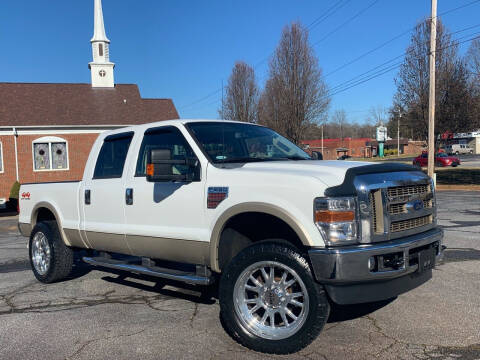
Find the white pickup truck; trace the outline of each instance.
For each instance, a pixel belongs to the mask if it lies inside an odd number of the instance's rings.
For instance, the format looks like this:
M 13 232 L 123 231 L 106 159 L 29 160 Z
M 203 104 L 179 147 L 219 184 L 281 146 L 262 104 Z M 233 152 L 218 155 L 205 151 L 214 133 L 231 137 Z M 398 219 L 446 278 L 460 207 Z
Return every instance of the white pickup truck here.
M 232 337 L 242 344 L 257 351 L 282 354 L 295 352 L 312 342 L 321 331 L 329 316 L 331 304 L 357 304 L 392 298 L 418 286 L 431 278 L 433 267 L 442 255 L 442 230 L 437 226 L 435 191 L 431 179 L 416 168 L 407 165 L 315 160 L 301 149 L 272 130 L 261 126 L 230 121 L 174 120 L 120 129 L 100 134 L 91 151 L 82 181 L 21 185 L 19 229 L 29 240 L 29 251 L 33 272 L 39 281 L 49 283 L 66 278 L 72 269 L 74 252 L 80 249 L 87 255 L 82 259 L 91 265 L 202 285 L 217 284 L 221 315 L 225 327 Z

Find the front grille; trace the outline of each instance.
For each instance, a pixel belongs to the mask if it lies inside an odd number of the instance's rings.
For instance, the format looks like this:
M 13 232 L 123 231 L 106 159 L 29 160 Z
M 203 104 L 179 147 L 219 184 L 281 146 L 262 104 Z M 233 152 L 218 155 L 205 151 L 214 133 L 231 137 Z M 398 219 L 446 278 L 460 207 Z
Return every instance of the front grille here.
M 404 197 L 412 195 L 423 195 L 428 193 L 430 189 L 429 185 L 427 184 L 416 184 L 414 185 L 400 186 L 396 187 L 392 187 L 388 188 L 387 194 L 389 198 L 393 198 Z
M 370 192 L 369 197 L 371 209 L 372 219 L 373 230 L 375 234 L 383 234 L 384 232 L 383 208 L 382 201 L 382 197 L 381 190 L 377 190 Z
M 390 227 L 390 232 L 397 232 L 404 231 L 424 226 L 432 223 L 432 215 L 427 215 L 429 216 L 426 216 L 410 219 L 399 221 L 391 222 Z
M 391 215 L 395 215 L 399 214 L 406 213 L 408 212 L 406 208 L 406 203 L 393 203 L 395 204 L 390 204 L 389 209 L 389 214 Z M 426 199 L 424 200 L 423 201 L 423 207 L 427 209 L 432 208 L 433 203 L 432 199 Z
M 375 237 L 375 241 L 382 241 L 387 233 L 395 234 L 394 238 L 401 236 L 401 232 L 409 231 L 409 234 L 414 233 L 414 229 L 419 228 L 419 231 L 423 231 L 427 225 L 433 224 L 433 217 L 435 204 L 430 184 L 426 183 L 419 183 L 371 190 L 369 194 L 371 230 Z M 418 201 L 423 201 L 423 207 L 418 205 Z

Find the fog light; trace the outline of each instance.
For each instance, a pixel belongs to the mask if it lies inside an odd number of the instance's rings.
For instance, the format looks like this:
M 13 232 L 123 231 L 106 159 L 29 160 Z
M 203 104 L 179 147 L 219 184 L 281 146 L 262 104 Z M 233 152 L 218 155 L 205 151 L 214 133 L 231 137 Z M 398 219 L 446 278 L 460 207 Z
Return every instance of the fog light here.
M 368 261 L 368 267 L 370 271 L 374 271 L 376 266 L 376 261 L 375 257 L 370 257 Z

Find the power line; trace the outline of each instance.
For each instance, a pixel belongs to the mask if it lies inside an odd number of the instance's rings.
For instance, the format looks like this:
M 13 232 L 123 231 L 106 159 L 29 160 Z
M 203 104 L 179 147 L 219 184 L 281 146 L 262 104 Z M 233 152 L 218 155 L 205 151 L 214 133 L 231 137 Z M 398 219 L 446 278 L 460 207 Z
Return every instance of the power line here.
M 349 61 L 330 72 L 324 75 L 325 78 L 358 61 L 376 51 L 384 47 L 389 44 L 413 31 L 417 26 L 413 27 L 404 31 L 383 43 L 376 47 L 362 54 L 350 61 Z M 471 2 L 455 8 L 446 11 L 436 16 L 444 15 L 459 10 L 474 4 L 480 2 L 480 0 L 476 0 Z M 461 30 L 459 32 L 468 30 L 472 28 L 480 26 L 480 24 L 469 28 Z M 455 32 L 450 34 L 455 34 Z
M 380 49 L 412 31 L 412 29 L 410 29 L 403 32 L 391 39 L 372 49 L 368 51 L 348 62 L 344 64 L 330 72 L 323 76 L 327 77 L 335 73 L 352 64 L 356 62 L 374 52 Z
M 191 103 L 181 107 L 179 110 L 184 110 L 184 109 L 192 106 L 204 101 L 205 100 L 215 95 L 220 92 L 223 89 L 219 88 L 218 89 L 199 99 Z
M 392 42 L 414 30 L 416 26 L 399 34 L 376 47 L 364 53 L 326 74 L 325 77 L 329 76 L 358 61 L 363 58 L 380 49 Z M 307 28 L 308 29 L 314 28 L 338 11 L 339 10 L 352 0 L 339 0 L 311 23 Z M 328 33 L 314 44 L 313 46 L 317 45 L 358 17 L 375 5 L 380 0 L 374 0 L 374 1 L 354 15 L 346 21 Z M 219 88 L 214 91 L 199 99 L 180 108 L 179 110 L 183 110 L 206 100 L 222 91 L 223 89 Z M 480 0 L 475 0 L 443 12 L 437 15 L 437 17 L 445 15 L 459 10 L 480 2 Z M 356 76 L 354 79 L 365 75 L 378 68 L 391 62 L 400 57 L 406 55 L 404 53 L 366 72 Z M 255 65 L 254 69 L 269 59 L 269 55 Z M 453 34 L 471 29 L 480 26 L 479 24 L 450 34 Z M 379 72 L 383 72 L 382 68 Z
M 397 63 L 385 68 L 378 71 L 374 74 L 368 76 L 355 82 L 351 82 L 351 80 L 347 81 L 348 85 L 342 87 L 343 84 L 338 85 L 333 89 L 330 90 L 325 96 L 331 97 L 332 96 L 345 91 L 369 81 L 374 79 L 382 75 L 398 68 L 402 65 L 403 61 L 398 63 Z M 437 50 L 438 51 L 442 50 L 471 41 L 475 40 L 480 38 L 480 35 L 458 42 Z M 333 90 L 338 89 L 337 92 Z M 475 33 L 480 33 L 479 31 Z M 471 34 L 467 36 L 474 35 Z
M 325 40 L 340 29 L 348 24 L 352 21 L 360 16 L 365 12 L 375 5 L 375 4 L 379 2 L 379 0 L 375 0 L 372 2 L 366 7 L 362 9 L 343 23 L 328 33 L 323 37 L 312 45 L 315 46 Z
M 452 9 L 448 10 L 437 15 L 436 17 L 442 16 L 449 13 L 459 10 L 474 4 L 480 2 L 480 0 L 475 0 L 470 2 Z
M 343 7 L 351 1 L 352 0 L 339 0 L 332 6 L 328 9 L 321 15 L 317 18 L 310 24 L 307 27 L 308 30 L 310 30 L 317 26 L 331 16 L 337 12 Z
M 407 55 L 411 50 L 408 50 L 403 53 L 390 59 L 383 63 L 376 66 L 369 70 L 358 75 L 347 81 L 335 86 L 330 90 L 334 90 L 368 74 L 376 70 L 378 72 L 382 72 L 384 69 L 377 70 L 378 69 L 394 61 Z M 480 23 L 475 25 L 467 27 L 445 35 L 446 36 L 452 35 L 472 29 L 480 26 Z M 479 32 L 473 32 L 475 33 L 465 35 L 458 38 L 454 40 L 454 43 L 444 48 L 445 49 L 449 47 L 461 44 L 462 42 L 457 42 L 465 37 L 469 37 L 478 33 Z M 442 48 L 438 50 L 443 50 Z M 367 76 L 371 76 L 371 74 Z
M 333 15 L 350 2 L 352 1 L 350 0 L 339 0 L 318 17 L 311 23 L 307 26 L 307 29 L 310 30 L 316 27 L 324 21 Z M 257 68 L 264 63 L 269 59 L 270 55 L 268 55 L 255 64 L 253 67 L 255 69 Z
M 335 6 L 329 8 L 326 12 L 309 25 L 310 29 L 316 26 L 323 21 L 336 12 L 342 7 L 352 0 L 348 0 L 342 4 L 342 0 L 333 5 Z M 380 0 L 374 0 L 371 4 L 361 10 L 338 27 L 331 31 L 318 42 L 315 45 L 324 40 L 330 36 L 341 28 L 361 15 L 366 11 L 375 5 Z M 223 89 L 220 88 L 209 94 L 201 98 L 196 101 L 184 106 L 179 109 L 183 110 L 203 101 L 215 95 Z M 255 69 L 269 58 L 269 56 L 267 56 L 258 63 L 254 65 L 254 70 Z M 329 10 L 334 9 L 333 12 Z

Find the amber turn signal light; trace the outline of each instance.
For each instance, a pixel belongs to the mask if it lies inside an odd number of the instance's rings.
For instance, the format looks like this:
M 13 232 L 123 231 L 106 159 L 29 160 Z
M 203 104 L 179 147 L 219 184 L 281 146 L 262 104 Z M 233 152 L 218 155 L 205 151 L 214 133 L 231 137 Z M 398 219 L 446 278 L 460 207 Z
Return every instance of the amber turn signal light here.
M 146 169 L 146 175 L 149 176 L 153 176 L 154 174 L 154 164 L 147 164 Z
M 315 218 L 316 222 L 321 223 L 343 222 L 354 221 L 355 217 L 354 211 L 337 211 L 321 210 L 315 212 Z

